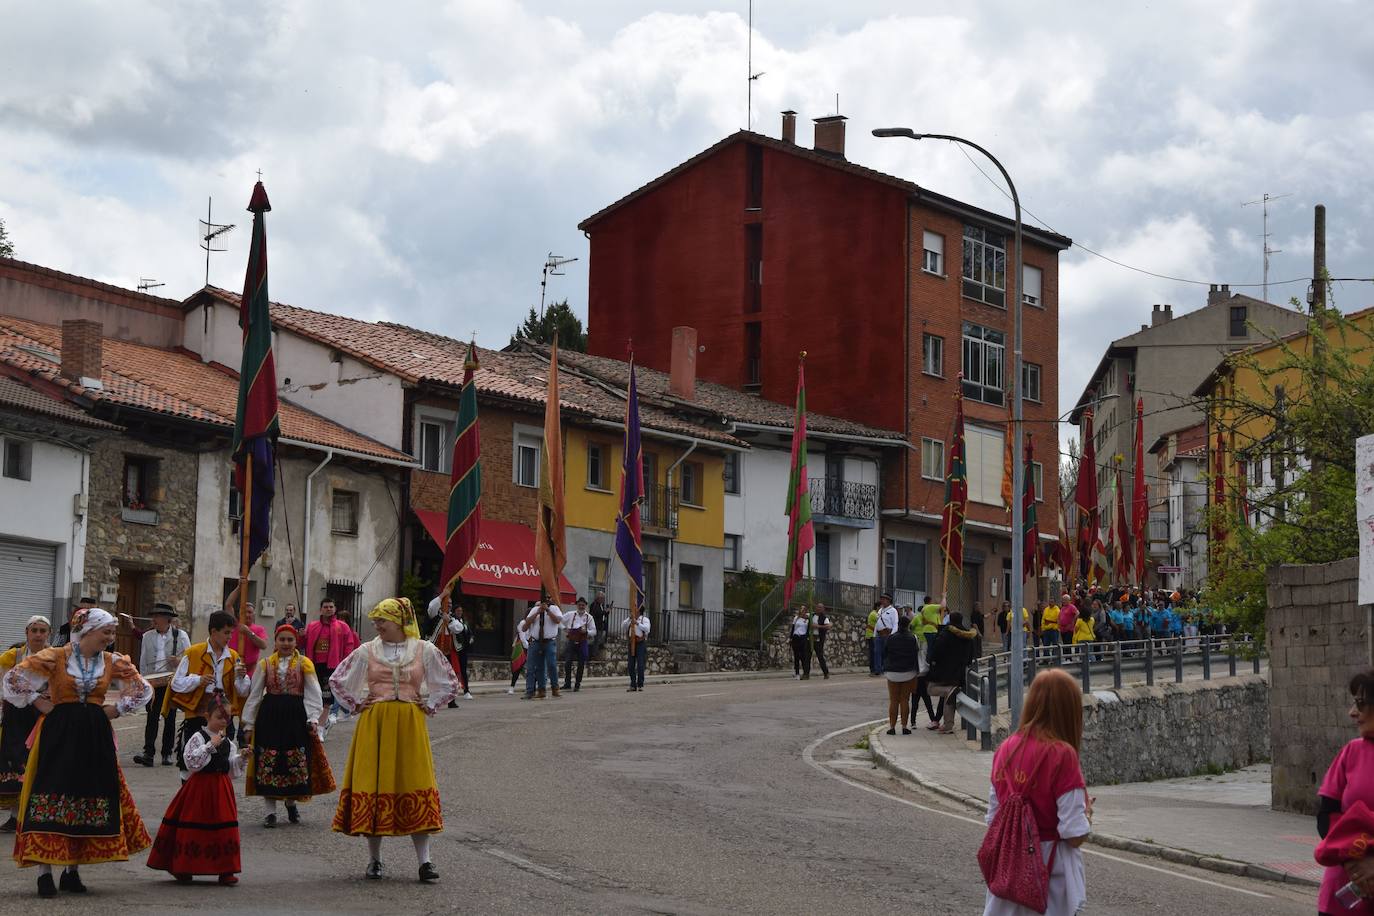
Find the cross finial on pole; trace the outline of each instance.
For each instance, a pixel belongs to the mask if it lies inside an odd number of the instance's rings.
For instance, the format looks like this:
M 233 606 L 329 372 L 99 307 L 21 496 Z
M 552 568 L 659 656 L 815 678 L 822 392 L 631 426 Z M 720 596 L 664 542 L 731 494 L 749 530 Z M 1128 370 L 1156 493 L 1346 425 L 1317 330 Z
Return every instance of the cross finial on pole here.
M 262 177 L 262 170 L 260 169 L 259 168 L 256 172 L 259 183 L 260 182 Z

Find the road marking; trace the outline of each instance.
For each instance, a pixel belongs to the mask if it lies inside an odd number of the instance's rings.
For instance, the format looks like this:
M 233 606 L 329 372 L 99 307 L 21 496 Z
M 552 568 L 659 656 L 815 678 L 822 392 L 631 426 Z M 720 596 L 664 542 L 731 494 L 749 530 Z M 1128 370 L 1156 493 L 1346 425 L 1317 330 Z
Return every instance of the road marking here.
M 814 751 L 822 744 L 847 732 L 863 728 L 870 728 L 888 720 L 877 719 L 833 731 L 815 740 L 805 748 L 802 755 L 805 762 L 820 772 L 853 787 L 877 795 L 886 800 L 898 802 L 922 811 L 975 825 L 985 829 L 985 822 L 981 819 L 966 816 L 920 804 L 879 790 L 838 773 L 815 760 Z M 1242 888 L 1169 869 L 1163 868 L 1105 853 L 1085 846 L 1079 849 L 1083 853 L 1145 870 L 1156 872 L 1249 896 L 1272 900 L 1271 895 Z
M 727 695 L 727 692 L 717 692 L 713 693 L 710 693 L 695 695 L 694 698 L 700 698 L 720 696 Z
M 519 856 L 494 847 L 482 847 L 482 852 L 506 862 L 524 871 L 561 883 L 571 883 L 571 879 L 561 873 L 549 868 L 537 864 Z

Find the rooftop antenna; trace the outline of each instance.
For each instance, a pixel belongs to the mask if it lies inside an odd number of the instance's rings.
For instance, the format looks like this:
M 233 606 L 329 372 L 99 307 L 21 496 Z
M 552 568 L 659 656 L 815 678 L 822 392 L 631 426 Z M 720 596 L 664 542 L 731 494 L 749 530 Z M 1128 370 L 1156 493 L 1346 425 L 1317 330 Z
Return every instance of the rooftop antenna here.
M 560 268 L 569 263 L 576 262 L 578 258 L 565 258 L 561 256 L 549 253 L 543 268 L 541 283 L 540 316 L 542 321 L 545 314 L 545 296 L 548 276 L 564 276 Z
M 210 252 L 222 252 L 228 249 L 223 247 L 216 247 L 216 243 L 225 235 L 236 227 L 232 224 L 215 224 L 212 220 L 212 198 L 207 198 L 207 216 L 205 220 L 200 221 L 200 245 L 206 252 L 205 285 L 209 285 Z
M 752 130 L 752 90 L 753 82 L 760 78 L 765 73 L 761 71 L 756 73 L 752 70 L 752 35 L 753 31 L 752 20 L 753 0 L 749 0 L 748 7 L 747 63 L 747 95 L 746 130 Z
M 138 282 L 137 288 L 139 292 L 146 292 L 151 289 L 165 286 L 165 283 L 159 282 L 152 278 L 143 278 L 141 277 Z
M 1262 248 L 1263 254 L 1263 301 L 1269 301 L 1268 279 L 1271 254 L 1282 252 L 1278 249 L 1269 248 L 1269 240 L 1270 236 L 1267 217 L 1269 202 L 1293 196 L 1290 192 L 1272 196 L 1266 192 L 1261 199 L 1245 202 L 1241 206 L 1248 206 L 1258 204 L 1262 205 L 1263 219 Z

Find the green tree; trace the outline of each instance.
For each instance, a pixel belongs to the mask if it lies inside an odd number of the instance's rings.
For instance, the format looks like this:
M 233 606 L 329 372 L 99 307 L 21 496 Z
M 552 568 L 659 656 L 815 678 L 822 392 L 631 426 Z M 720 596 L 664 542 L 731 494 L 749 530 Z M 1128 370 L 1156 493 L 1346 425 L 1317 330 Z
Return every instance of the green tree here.
M 510 339 L 512 345 L 521 340 L 542 344 L 550 344 L 557 331 L 560 348 L 580 352 L 587 352 L 587 336 L 581 321 L 573 312 L 566 299 L 549 305 L 542 318 L 532 305 L 524 322 Z
M 0 219 L 0 257 L 12 258 L 15 254 L 14 246 L 5 227 L 4 219 Z

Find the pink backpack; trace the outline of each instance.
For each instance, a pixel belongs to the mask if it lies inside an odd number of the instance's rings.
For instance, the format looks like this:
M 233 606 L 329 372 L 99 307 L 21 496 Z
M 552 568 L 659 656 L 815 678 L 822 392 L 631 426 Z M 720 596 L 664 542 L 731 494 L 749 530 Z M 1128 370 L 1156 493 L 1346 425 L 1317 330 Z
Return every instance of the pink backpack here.
M 1040 838 L 1034 812 L 1024 794 L 1033 780 L 1028 779 L 1026 784 L 1005 798 L 998 797 L 998 808 L 977 854 L 979 865 L 989 890 L 994 896 L 1029 908 L 1042 915 L 1047 909 L 1049 877 L 1053 867 L 1057 846 L 1052 847 L 1048 866 L 1041 861 Z M 1017 748 L 1017 754 L 1024 748 L 1026 739 L 1022 738 Z M 1005 768 L 1012 773 L 1010 760 Z M 1013 777 L 1007 783 L 1016 784 Z

